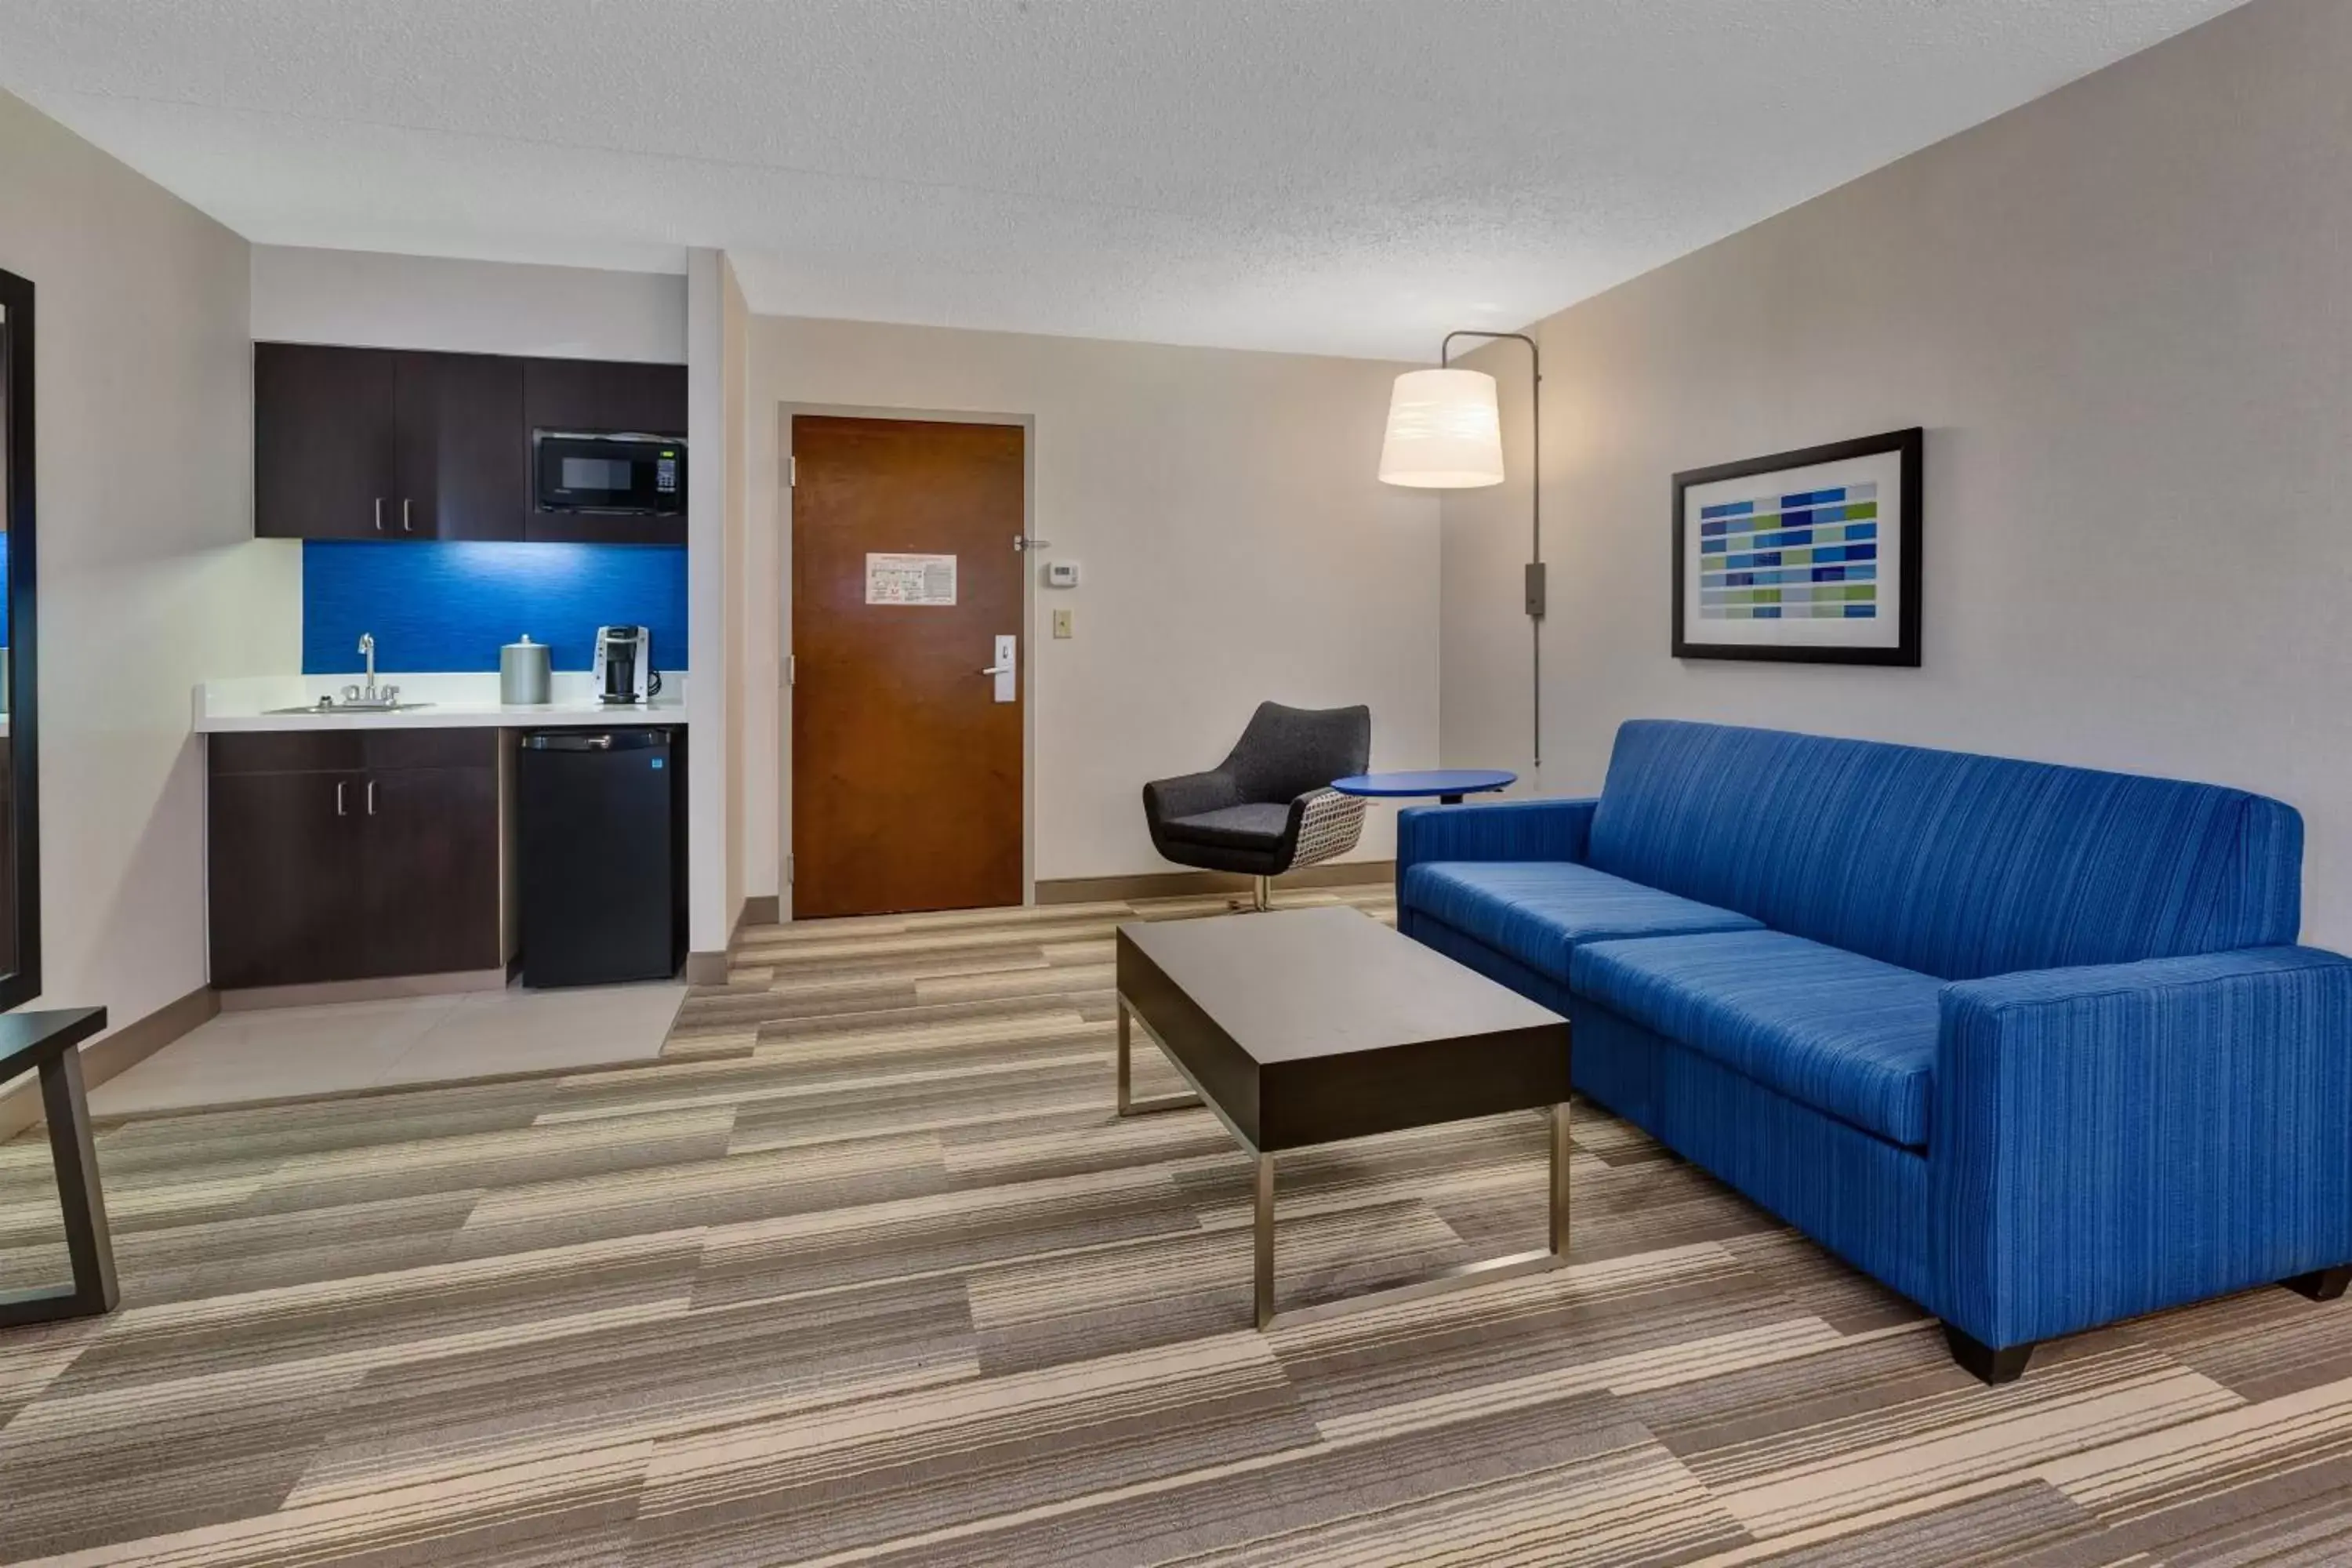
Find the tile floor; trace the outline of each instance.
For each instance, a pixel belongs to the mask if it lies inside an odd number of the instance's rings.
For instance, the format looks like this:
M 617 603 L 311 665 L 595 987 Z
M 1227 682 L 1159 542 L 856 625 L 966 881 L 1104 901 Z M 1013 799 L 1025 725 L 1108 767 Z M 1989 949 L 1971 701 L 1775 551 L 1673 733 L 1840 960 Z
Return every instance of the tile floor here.
M 554 991 L 502 991 L 224 1013 L 90 1094 L 93 1112 L 107 1116 L 288 1099 L 383 1088 L 650 1061 L 657 1058 L 687 989 L 678 984 L 655 984 Z

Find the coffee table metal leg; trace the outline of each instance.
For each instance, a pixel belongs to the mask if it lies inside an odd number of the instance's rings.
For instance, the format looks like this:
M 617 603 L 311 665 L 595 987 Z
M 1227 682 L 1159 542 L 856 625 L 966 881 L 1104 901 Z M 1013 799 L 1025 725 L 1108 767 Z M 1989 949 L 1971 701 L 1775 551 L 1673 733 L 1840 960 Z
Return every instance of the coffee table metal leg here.
M 1123 995 L 1117 1001 L 1117 1114 L 1122 1118 L 1197 1107 L 1204 1103 L 1197 1094 L 1183 1093 L 1138 1100 L 1132 1095 L 1132 1022 L 1130 1010 Z
M 1563 1101 L 1552 1106 L 1549 1114 L 1549 1251 L 1555 1258 L 1565 1258 L 1570 1248 L 1570 1170 L 1571 1151 L 1570 1102 Z
M 1254 1274 L 1255 1325 L 1261 1331 L 1270 1328 L 1274 1320 L 1274 1221 L 1275 1159 L 1271 1154 L 1260 1153 L 1255 1158 L 1255 1185 L 1254 1226 L 1255 1258 Z
M 1254 1236 L 1255 1247 L 1255 1306 L 1256 1325 L 1262 1331 L 1276 1327 L 1292 1328 L 1381 1306 L 1425 1298 L 1561 1268 L 1568 1262 L 1570 1233 L 1570 1115 L 1568 1102 L 1559 1102 L 1547 1111 L 1549 1216 L 1547 1247 L 1453 1266 L 1419 1279 L 1276 1313 L 1274 1307 L 1274 1158 L 1257 1152 Z

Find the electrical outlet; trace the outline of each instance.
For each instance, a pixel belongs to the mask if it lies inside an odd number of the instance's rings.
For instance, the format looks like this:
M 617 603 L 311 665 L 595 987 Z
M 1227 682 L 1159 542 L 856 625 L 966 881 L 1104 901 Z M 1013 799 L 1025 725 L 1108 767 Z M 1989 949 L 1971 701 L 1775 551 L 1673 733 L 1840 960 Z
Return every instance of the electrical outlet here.
M 1056 608 L 1053 613 L 1053 637 L 1056 639 L 1070 639 L 1073 635 L 1073 612 L 1066 608 Z

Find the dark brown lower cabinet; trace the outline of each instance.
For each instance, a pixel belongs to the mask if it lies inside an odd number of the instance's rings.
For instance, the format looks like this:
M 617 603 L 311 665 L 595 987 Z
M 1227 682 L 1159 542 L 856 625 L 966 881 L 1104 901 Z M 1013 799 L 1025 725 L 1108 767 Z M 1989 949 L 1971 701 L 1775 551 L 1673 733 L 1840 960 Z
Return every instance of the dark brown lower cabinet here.
M 215 768 L 210 784 L 209 865 L 211 966 L 214 984 L 225 990 L 362 975 L 357 894 L 361 874 L 361 827 L 350 816 L 351 798 L 362 783 L 358 771 L 224 773 Z
M 489 767 L 379 770 L 367 775 L 361 888 L 364 907 L 361 921 L 368 974 L 406 974 L 489 968 L 504 962 L 498 946 L 499 898 L 499 793 L 495 762 Z
M 214 735 L 210 740 L 209 868 L 212 976 L 216 988 L 235 989 L 492 968 L 503 965 L 499 763 L 503 734 L 494 730 L 286 732 Z

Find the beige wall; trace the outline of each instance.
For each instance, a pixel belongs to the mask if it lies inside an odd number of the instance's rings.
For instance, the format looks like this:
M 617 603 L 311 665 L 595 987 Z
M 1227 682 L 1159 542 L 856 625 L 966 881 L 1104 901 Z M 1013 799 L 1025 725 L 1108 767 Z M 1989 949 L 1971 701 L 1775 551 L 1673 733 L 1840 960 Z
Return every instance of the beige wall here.
M 258 341 L 677 363 L 686 359 L 686 279 L 682 276 L 320 248 L 253 246 L 251 335 Z
M 1599 784 L 1614 725 L 1633 714 L 1706 718 L 1909 741 L 2228 782 L 2279 795 L 2308 818 L 2306 931 L 2315 941 L 2352 944 L 2352 357 L 2351 6 L 2336 0 L 2263 0 L 1545 321 L 1545 493 L 1554 610 L 1546 629 L 1547 792 L 1582 792 Z M 1675 470 L 1916 424 L 1926 426 L 1925 668 L 1907 672 L 1672 660 L 1669 657 L 1669 477 Z M 1445 501 L 1444 753 L 1454 763 L 1525 758 L 1526 623 L 1514 612 L 1525 545 L 1524 500 L 1486 493 Z M 1491 360 L 1512 390 L 1520 362 Z
M 1049 557 L 1080 562 L 1085 582 L 1075 591 L 1034 589 L 1030 666 L 1034 876 L 1050 879 L 1171 869 L 1152 852 L 1139 814 L 1143 781 L 1214 764 L 1262 698 L 1305 705 L 1371 704 L 1378 766 L 1433 764 L 1437 744 L 1437 536 L 1434 501 L 1378 484 L 1374 473 L 1394 363 L 784 318 L 754 318 L 750 581 L 757 585 L 749 632 L 745 725 L 749 891 L 774 892 L 784 770 L 776 678 L 788 643 L 777 450 L 784 408 L 989 414 L 1031 420 L 1034 531 L 1054 542 Z M 1393 817 L 1377 811 L 1360 858 L 1391 854 Z M 1075 611 L 1076 637 L 1054 642 L 1045 623 L 1055 606 Z
M 191 689 L 195 680 L 299 668 L 299 546 L 250 539 L 251 427 L 248 248 L 243 240 L 13 98 L 0 93 L 0 266 L 33 279 L 37 291 L 39 680 L 45 999 L 53 1005 L 105 1004 L 123 1025 L 203 984 L 206 977 L 203 752 L 191 733 Z
M 750 413 L 752 319 L 731 262 L 721 258 L 721 369 L 725 434 L 722 454 L 724 546 L 722 559 L 728 626 L 723 665 L 725 723 L 730 754 L 724 804 L 727 853 L 725 900 L 730 930 L 749 891 L 745 858 L 749 753 L 744 744 L 747 700 L 747 645 L 757 605 L 764 596 L 747 569 L 747 532 L 750 512 L 746 484 L 751 446 Z
M 695 458 L 688 501 L 689 680 L 687 687 L 689 762 L 688 777 L 689 948 L 697 953 L 717 953 L 726 948 L 740 900 L 740 842 L 730 834 L 730 796 L 740 788 L 740 754 L 729 679 L 740 630 L 730 613 L 738 598 L 729 573 L 730 506 L 724 478 L 729 440 L 727 263 L 719 251 L 697 248 L 688 258 L 688 444 Z

